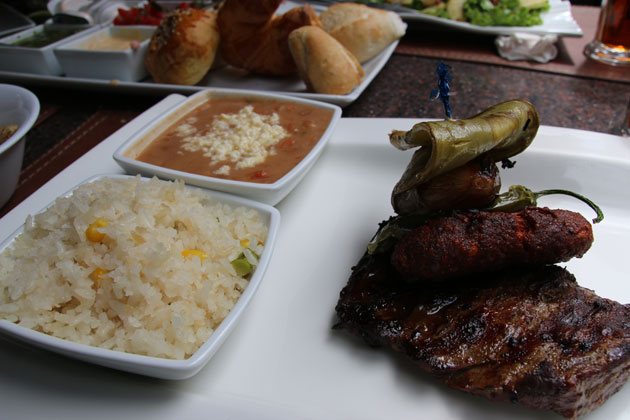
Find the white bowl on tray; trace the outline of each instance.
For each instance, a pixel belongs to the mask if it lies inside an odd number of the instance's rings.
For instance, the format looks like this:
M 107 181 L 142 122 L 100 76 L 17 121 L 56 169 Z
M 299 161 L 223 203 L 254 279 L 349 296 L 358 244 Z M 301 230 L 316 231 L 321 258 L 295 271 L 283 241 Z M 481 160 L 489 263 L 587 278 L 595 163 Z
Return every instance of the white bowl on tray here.
M 144 64 L 144 58 L 148 49 L 150 38 L 157 27 L 149 26 L 114 26 L 110 25 L 63 44 L 53 51 L 60 64 L 64 74 L 69 77 L 126 81 L 134 82 L 143 79 L 147 74 Z M 128 45 L 123 48 L 117 49 L 110 47 L 97 46 L 96 41 L 104 39 L 111 39 L 115 37 L 124 37 L 129 38 Z M 132 40 L 138 43 L 132 48 Z
M 263 92 L 245 91 L 230 89 L 208 89 L 195 94 L 143 128 L 117 149 L 113 156 L 115 161 L 129 173 L 160 177 L 166 179 L 182 179 L 188 184 L 242 196 L 272 205 L 276 205 L 294 189 L 316 162 L 329 140 L 336 124 L 341 117 L 341 108 L 335 105 L 299 98 Z M 274 182 L 268 183 L 235 180 L 197 174 L 181 170 L 177 170 L 137 160 L 138 155 L 160 135 L 194 109 L 206 102 L 222 98 L 244 98 L 250 100 L 276 100 L 288 104 L 297 104 L 331 112 L 330 119 L 323 133 L 308 153 L 283 176 Z
M 18 125 L 17 130 L 8 138 L 4 142 L 0 142 L 0 208 L 6 203 L 14 192 L 18 182 L 23 161 L 26 134 L 33 126 L 39 114 L 40 106 L 38 99 L 32 92 L 17 86 L 5 84 L 0 84 L 0 126 L 11 125 Z
M 268 228 L 264 249 L 246 287 L 228 314 L 214 330 L 208 339 L 187 359 L 172 359 L 141 355 L 83 344 L 56 337 L 24 327 L 9 321 L 0 319 L 0 333 L 19 341 L 75 359 L 119 370 L 162 379 L 179 380 L 188 378 L 199 372 L 219 349 L 234 328 L 253 297 L 262 280 L 272 255 L 280 223 L 280 214 L 276 209 L 270 206 L 240 197 L 190 186 L 185 187 L 202 191 L 217 202 L 235 207 L 244 207 L 258 211 Z M 115 179 L 133 178 L 129 176 L 116 174 L 91 177 L 77 185 L 62 196 L 70 196 L 78 186 L 104 178 Z M 23 225 L 0 244 L 0 253 L 10 247 L 15 238 L 24 231 Z M 49 203 L 42 212 L 54 203 Z M 145 183 L 147 178 L 142 179 Z
M 54 53 L 54 49 L 85 34 L 98 29 L 99 27 L 83 25 L 48 24 L 46 25 L 40 25 L 0 39 L 0 70 L 4 71 L 57 76 L 62 74 L 62 68 Z M 44 32 L 48 30 L 67 30 L 71 31 L 75 30 L 78 32 L 41 47 L 27 47 L 14 44 Z

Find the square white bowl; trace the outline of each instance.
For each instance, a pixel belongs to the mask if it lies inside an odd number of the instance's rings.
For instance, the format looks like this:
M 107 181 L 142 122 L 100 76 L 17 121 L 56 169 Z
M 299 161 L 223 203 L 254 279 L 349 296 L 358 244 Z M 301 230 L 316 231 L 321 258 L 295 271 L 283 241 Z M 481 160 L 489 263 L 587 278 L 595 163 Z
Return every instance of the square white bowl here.
M 249 283 L 232 309 L 204 344 L 190 358 L 178 360 L 147 356 L 106 349 L 74 342 L 56 337 L 27 328 L 5 320 L 0 320 L 0 333 L 31 345 L 83 361 L 132 373 L 164 379 L 179 380 L 188 378 L 199 372 L 209 361 L 235 327 L 237 322 L 244 312 L 261 282 L 272 255 L 279 227 L 280 217 L 279 211 L 270 206 L 240 197 L 227 194 L 199 189 L 216 201 L 233 206 L 243 206 L 257 210 L 268 225 L 268 233 L 264 249 L 260 257 L 258 265 L 250 278 Z M 126 175 L 103 175 L 88 178 L 63 195 L 68 197 L 79 186 L 102 178 L 119 179 L 132 178 Z M 4 251 L 24 229 L 23 225 L 15 232 L 0 244 L 0 252 Z M 54 203 L 50 203 L 42 212 Z
M 100 27 L 91 26 L 63 25 L 54 24 L 50 25 L 39 25 L 34 27 L 0 39 L 0 70 L 5 71 L 30 73 L 42 75 L 53 75 L 57 76 L 62 74 L 62 68 L 54 53 L 54 49 L 66 43 L 78 38 L 98 29 Z M 68 28 L 73 26 L 82 29 L 76 33 L 60 40 L 40 48 L 24 47 L 13 45 L 17 41 L 27 38 L 48 28 Z
M 148 74 L 144 64 L 144 58 L 148 49 L 151 37 L 156 28 L 152 26 L 107 26 L 97 31 L 88 34 L 82 37 L 63 44 L 54 50 L 54 54 L 60 63 L 64 73 L 69 77 L 114 80 L 135 82 L 141 80 Z M 139 39 L 139 47 L 134 50 L 130 47 L 124 50 L 99 50 L 84 48 L 85 44 L 95 37 L 125 35 L 131 35 Z
M 274 206 L 291 192 L 316 162 L 329 140 L 336 124 L 341 117 L 341 108 L 335 105 L 299 98 L 262 92 L 236 90 L 232 89 L 208 89 L 195 94 L 143 128 L 117 149 L 113 156 L 115 161 L 129 173 L 171 179 L 182 179 L 188 184 L 238 195 L 269 204 Z M 156 138 L 182 117 L 206 101 L 224 97 L 234 97 L 252 99 L 272 99 L 284 101 L 288 103 L 306 104 L 316 108 L 331 110 L 332 114 L 331 119 L 325 131 L 309 153 L 287 173 L 277 181 L 270 184 L 232 180 L 189 173 L 139 161 L 134 158 Z

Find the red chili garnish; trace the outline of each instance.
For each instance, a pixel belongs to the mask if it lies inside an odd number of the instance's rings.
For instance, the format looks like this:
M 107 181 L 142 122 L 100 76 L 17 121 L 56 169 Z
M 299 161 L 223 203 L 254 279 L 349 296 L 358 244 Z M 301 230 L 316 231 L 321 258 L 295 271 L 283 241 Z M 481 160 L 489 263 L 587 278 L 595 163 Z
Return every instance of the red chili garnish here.
M 148 25 L 155 26 L 159 25 L 163 17 L 162 8 L 154 1 L 150 1 L 142 7 L 136 7 L 129 9 L 118 8 L 118 15 L 114 20 L 114 25 Z
M 268 176 L 267 172 L 263 170 L 258 170 L 260 171 L 256 171 L 253 175 L 253 178 L 259 179 L 268 177 Z

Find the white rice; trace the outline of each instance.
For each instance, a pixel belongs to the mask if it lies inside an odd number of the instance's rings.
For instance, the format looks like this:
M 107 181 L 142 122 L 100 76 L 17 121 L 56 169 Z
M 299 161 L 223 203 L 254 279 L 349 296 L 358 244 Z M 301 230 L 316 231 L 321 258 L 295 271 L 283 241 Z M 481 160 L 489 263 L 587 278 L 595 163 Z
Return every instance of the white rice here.
M 267 226 L 258 211 L 241 207 L 237 208 L 211 201 L 204 192 L 187 189 L 182 182 L 131 179 L 104 179 L 80 186 L 70 197 L 57 199 L 46 211 L 27 219 L 24 232 L 0 256 L 0 317 L 28 328 L 80 343 L 126 352 L 165 358 L 184 359 L 193 354 L 208 338 L 229 312 L 248 284 L 248 280 L 237 275 L 231 263 L 248 248 L 260 255 L 267 233 Z M 107 226 L 96 229 L 106 237 L 97 242 L 86 239 L 86 229 L 98 219 L 107 220 Z M 102 270 L 101 278 L 95 281 L 89 276 L 97 269 Z M 204 252 L 208 258 L 185 254 L 191 250 Z

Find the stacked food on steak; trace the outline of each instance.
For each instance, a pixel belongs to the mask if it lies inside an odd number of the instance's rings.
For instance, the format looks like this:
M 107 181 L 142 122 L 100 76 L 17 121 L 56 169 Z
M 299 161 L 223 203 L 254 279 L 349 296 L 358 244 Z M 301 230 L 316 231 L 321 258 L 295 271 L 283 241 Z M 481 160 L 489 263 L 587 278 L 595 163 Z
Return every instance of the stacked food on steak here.
M 352 271 L 348 284 L 342 289 L 336 309 L 338 320 L 335 327 L 360 336 L 371 346 L 386 346 L 406 355 L 422 369 L 432 374 L 451 387 L 493 400 L 517 402 L 529 407 L 551 410 L 570 418 L 582 415 L 601 405 L 627 381 L 630 374 L 630 306 L 599 297 L 592 291 L 581 287 L 567 270 L 553 264 L 584 255 L 594 241 L 591 224 L 576 212 L 535 207 L 537 194 L 522 187 L 511 188 L 510 193 L 494 196 L 499 190 L 486 188 L 473 192 L 477 208 L 461 209 L 459 203 L 472 201 L 458 197 L 469 189 L 452 189 L 458 196 L 449 196 L 448 185 L 462 172 L 454 163 L 449 172 L 422 178 L 436 158 L 432 151 L 450 147 L 429 142 L 422 136 L 423 150 L 418 151 L 393 193 L 392 201 L 398 215 L 381 224 L 366 253 Z M 439 126 L 416 127 L 398 137 L 449 132 L 448 121 Z M 506 132 L 504 137 L 511 141 L 526 130 L 516 125 L 513 132 Z M 479 155 L 471 154 L 471 159 L 485 160 L 491 148 L 485 145 Z M 570 192 L 561 192 L 581 198 L 598 211 L 598 221 L 604 217 L 597 207 L 589 200 Z M 490 113 L 492 118 L 504 118 L 506 110 L 502 103 L 501 112 Z M 450 131 L 460 132 L 467 123 L 463 122 Z M 531 119 L 522 124 L 531 131 Z M 443 203 L 456 203 L 450 210 Z M 430 202 L 426 197 L 439 197 Z

